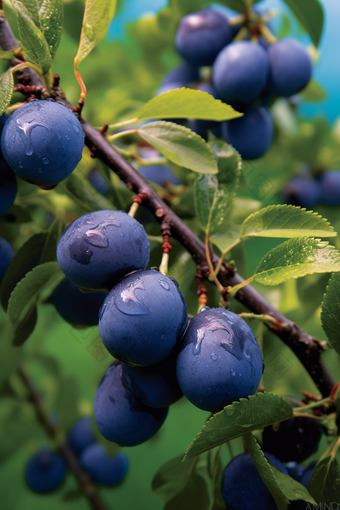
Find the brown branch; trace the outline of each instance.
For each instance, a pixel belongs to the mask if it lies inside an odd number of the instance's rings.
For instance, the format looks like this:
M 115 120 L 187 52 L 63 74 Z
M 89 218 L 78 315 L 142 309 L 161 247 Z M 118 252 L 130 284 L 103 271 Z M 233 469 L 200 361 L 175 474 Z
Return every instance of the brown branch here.
M 86 136 L 85 141 L 94 156 L 100 159 L 124 181 L 136 194 L 145 193 L 147 197 L 142 204 L 152 213 L 160 224 L 166 217 L 171 229 L 172 237 L 178 240 L 191 255 L 198 266 L 204 278 L 208 278 L 209 270 L 205 253 L 205 246 L 183 221 L 171 210 L 146 181 L 113 147 L 102 134 L 89 125 L 85 120 L 80 119 L 83 130 Z M 252 312 L 261 315 L 269 315 L 281 323 L 285 323 L 287 327 L 283 332 L 268 328 L 275 334 L 290 348 L 302 363 L 321 393 L 325 397 L 329 395 L 335 381 L 321 358 L 322 349 L 318 341 L 280 313 L 257 292 L 249 284 L 238 291 L 236 298 Z M 234 286 L 244 281 L 241 277 L 223 263 L 217 277 L 224 287 Z M 6 20 L 0 21 L 0 43 L 5 51 L 18 44 L 11 33 Z M 73 108 L 57 85 L 51 89 L 54 97 L 70 108 Z M 216 267 L 219 259 L 216 255 L 212 254 L 212 263 Z M 32 84 L 39 86 L 40 82 L 34 79 Z M 19 82 L 23 81 L 18 77 Z
M 67 444 L 64 443 L 60 445 L 63 454 L 71 469 L 76 477 L 81 488 L 84 494 L 88 500 L 92 509 L 97 510 L 107 510 L 107 508 L 98 497 L 95 487 L 87 474 L 81 470 L 77 459 Z M 20 377 L 28 390 L 29 396 L 29 400 L 33 403 L 38 420 L 44 428 L 51 439 L 57 439 L 58 433 L 59 432 L 58 428 L 50 419 L 46 413 L 42 404 L 41 396 L 36 390 L 32 382 L 28 376 L 22 365 L 19 365 L 18 372 Z

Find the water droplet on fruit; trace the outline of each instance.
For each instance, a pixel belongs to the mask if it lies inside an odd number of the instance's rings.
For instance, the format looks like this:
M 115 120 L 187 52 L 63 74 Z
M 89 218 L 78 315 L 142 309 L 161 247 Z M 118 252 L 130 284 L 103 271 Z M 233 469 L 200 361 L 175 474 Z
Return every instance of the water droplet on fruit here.
M 211 309 L 209 308 L 211 307 L 205 306 L 203 306 L 200 310 L 200 312 L 204 312 Z
M 195 356 L 196 355 L 200 354 L 201 350 L 201 345 L 203 340 L 205 336 L 205 329 L 206 329 L 203 325 L 203 327 L 198 329 L 197 332 L 197 337 L 196 344 L 193 345 L 192 352 Z
M 79 128 L 77 126 L 73 126 L 74 130 L 78 135 L 79 132 Z
M 141 293 L 146 290 L 142 282 L 140 277 L 133 282 L 128 285 L 121 293 L 116 296 L 115 301 L 115 305 L 117 309 L 126 315 L 145 315 L 150 314 L 150 310 L 141 300 Z
M 179 285 L 176 279 L 171 277 L 170 276 L 170 280 L 174 283 L 177 288 L 179 288 Z
M 109 241 L 103 232 L 108 226 L 121 227 L 120 223 L 111 220 L 111 221 L 104 222 L 98 225 L 94 228 L 87 231 L 84 236 L 86 241 L 90 244 L 97 247 L 106 247 L 109 245 Z
M 156 266 L 154 266 L 149 269 L 152 271 L 158 271 L 159 273 L 159 268 Z
M 21 170 L 23 167 L 23 166 L 22 162 L 19 162 L 18 165 Z
M 239 372 L 239 376 L 242 376 L 241 372 L 240 374 Z
M 71 138 L 67 135 L 65 135 L 65 138 L 68 140 Z
M 211 359 L 214 361 L 218 360 L 217 359 L 217 355 L 215 354 L 211 354 Z
M 159 280 L 159 282 L 161 286 L 164 290 L 168 291 L 170 290 L 170 286 L 167 282 L 163 280 Z
M 42 170 L 42 168 L 38 168 L 38 170 L 37 170 L 40 175 L 43 171 Z
M 236 374 L 235 370 L 231 369 L 231 375 L 233 376 L 237 375 Z
M 30 120 L 29 119 L 30 114 L 23 114 L 18 118 L 16 120 L 19 128 L 24 136 L 23 138 L 25 146 L 25 152 L 27 156 L 31 156 L 33 153 L 33 147 L 31 143 L 31 134 L 34 127 L 45 127 L 46 129 L 50 129 L 48 126 L 41 122 L 36 122 L 34 119 Z
M 47 158 L 43 158 L 42 161 L 43 164 L 45 165 L 49 164 L 49 160 Z

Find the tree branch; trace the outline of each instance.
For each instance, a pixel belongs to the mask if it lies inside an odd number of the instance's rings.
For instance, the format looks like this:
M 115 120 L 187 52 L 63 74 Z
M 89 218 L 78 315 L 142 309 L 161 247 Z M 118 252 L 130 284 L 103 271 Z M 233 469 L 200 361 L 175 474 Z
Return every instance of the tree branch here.
M 63 443 L 60 447 L 65 458 L 77 479 L 82 490 L 89 502 L 93 510 L 107 510 L 107 508 L 101 501 L 96 493 L 95 487 L 87 474 L 81 470 L 77 459 L 67 444 Z M 50 420 L 45 411 L 42 404 L 41 397 L 35 388 L 22 365 L 19 365 L 18 372 L 29 393 L 29 398 L 34 406 L 38 420 L 52 439 L 56 439 L 58 434 L 58 427 Z
M 142 204 L 152 213 L 160 224 L 165 216 L 171 227 L 172 236 L 179 241 L 191 255 L 205 278 L 210 275 L 205 253 L 205 246 L 183 221 L 166 205 L 148 183 L 113 147 L 104 137 L 101 133 L 97 131 L 84 120 L 80 119 L 83 130 L 86 136 L 85 142 L 95 157 L 100 159 L 111 169 L 136 193 L 146 193 L 147 197 Z M 257 292 L 248 285 L 238 291 L 235 297 L 251 311 L 257 314 L 270 315 L 278 321 L 287 325 L 284 331 L 279 331 L 269 328 L 275 334 L 290 348 L 302 363 L 321 393 L 325 397 L 329 395 L 335 381 L 321 358 L 323 350 L 318 341 L 280 313 Z M 224 287 L 233 286 L 245 281 L 223 263 L 217 277 Z M 6 20 L 0 22 L 0 41 L 4 50 L 12 49 L 13 45 L 13 38 Z M 61 100 L 70 108 L 73 108 L 59 87 L 55 87 L 51 89 L 55 98 Z M 215 267 L 217 265 L 219 258 L 213 253 L 212 261 Z M 38 85 L 35 79 L 34 85 Z

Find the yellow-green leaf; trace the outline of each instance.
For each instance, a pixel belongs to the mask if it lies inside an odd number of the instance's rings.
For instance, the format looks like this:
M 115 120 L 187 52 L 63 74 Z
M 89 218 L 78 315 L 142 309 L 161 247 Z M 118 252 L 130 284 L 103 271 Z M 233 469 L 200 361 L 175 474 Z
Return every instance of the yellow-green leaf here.
M 0 79 L 0 115 L 2 115 L 6 109 L 10 102 L 14 86 L 14 81 L 13 76 L 11 72 L 6 72 Z

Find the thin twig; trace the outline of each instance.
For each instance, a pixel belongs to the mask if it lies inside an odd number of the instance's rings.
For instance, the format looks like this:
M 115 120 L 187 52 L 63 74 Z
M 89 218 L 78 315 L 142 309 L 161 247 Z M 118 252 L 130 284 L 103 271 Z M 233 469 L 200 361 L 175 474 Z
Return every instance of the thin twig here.
M 81 470 L 77 459 L 67 444 L 63 442 L 60 446 L 63 454 L 71 469 L 76 477 L 83 492 L 90 504 L 92 509 L 97 510 L 107 510 L 107 508 L 99 498 L 96 492 L 95 487 L 87 474 Z M 59 431 L 58 427 L 51 421 L 44 409 L 40 395 L 36 390 L 33 384 L 22 365 L 20 365 L 18 369 L 18 373 L 28 390 L 29 394 L 29 398 L 33 404 L 39 421 L 46 431 L 50 438 L 57 439 Z

